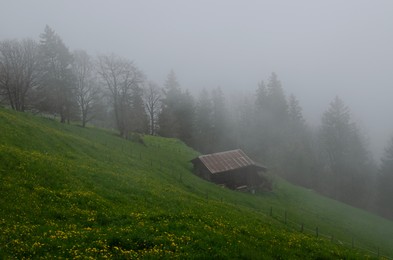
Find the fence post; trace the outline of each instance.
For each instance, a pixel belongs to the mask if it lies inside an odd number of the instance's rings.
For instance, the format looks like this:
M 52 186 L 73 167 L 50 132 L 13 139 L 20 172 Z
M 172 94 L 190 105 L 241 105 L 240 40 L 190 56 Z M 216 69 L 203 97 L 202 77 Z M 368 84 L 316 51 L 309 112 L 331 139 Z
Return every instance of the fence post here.
M 300 228 L 300 232 L 303 233 L 304 229 L 304 224 L 302 223 Z
M 354 248 L 354 238 L 352 236 L 352 248 Z
M 331 242 L 334 242 L 334 235 L 331 235 Z
M 319 230 L 317 226 L 316 229 L 316 237 L 319 237 Z

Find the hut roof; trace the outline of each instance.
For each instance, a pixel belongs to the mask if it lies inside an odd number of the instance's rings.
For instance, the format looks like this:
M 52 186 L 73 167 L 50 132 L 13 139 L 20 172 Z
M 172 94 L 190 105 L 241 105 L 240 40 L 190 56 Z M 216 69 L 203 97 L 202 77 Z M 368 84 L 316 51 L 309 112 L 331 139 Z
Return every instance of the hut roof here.
M 257 164 L 252 160 L 240 149 L 235 149 L 237 150 L 233 150 L 205 155 L 201 155 L 193 160 L 192 161 L 199 159 L 207 168 L 212 174 L 238 169 L 250 166 L 253 166 L 263 170 L 267 170 L 263 165 Z

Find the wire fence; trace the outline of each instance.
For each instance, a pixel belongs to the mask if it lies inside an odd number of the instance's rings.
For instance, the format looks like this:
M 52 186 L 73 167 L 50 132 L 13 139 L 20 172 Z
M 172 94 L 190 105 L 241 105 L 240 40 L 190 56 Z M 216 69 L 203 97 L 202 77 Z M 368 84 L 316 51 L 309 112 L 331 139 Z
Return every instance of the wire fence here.
M 289 220 L 287 212 L 285 209 L 280 215 L 273 211 L 273 207 L 270 207 L 269 212 L 261 212 L 264 214 L 271 217 L 280 222 L 284 224 L 291 230 L 297 232 L 304 233 L 315 236 L 315 237 L 327 240 L 337 245 L 358 250 L 362 251 L 366 253 L 381 259 L 393 260 L 392 256 L 387 256 L 387 254 L 381 251 L 379 247 L 372 248 L 361 244 L 353 237 L 349 240 L 342 239 L 338 239 L 332 234 L 327 234 L 322 232 L 317 225 L 313 228 L 304 224 L 306 223 L 300 223 L 295 221 Z

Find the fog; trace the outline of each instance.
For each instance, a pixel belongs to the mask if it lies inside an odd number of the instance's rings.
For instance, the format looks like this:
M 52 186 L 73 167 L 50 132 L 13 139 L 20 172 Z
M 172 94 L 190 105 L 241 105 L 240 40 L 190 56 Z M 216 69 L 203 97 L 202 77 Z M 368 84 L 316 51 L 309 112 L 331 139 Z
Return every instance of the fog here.
M 70 49 L 83 49 L 92 54 L 113 52 L 133 60 L 149 79 L 162 85 L 170 69 L 174 70 L 182 86 L 196 92 L 203 88 L 221 87 L 226 93 L 240 91 L 254 92 L 260 80 L 265 79 L 273 72 L 277 73 L 287 95 L 294 93 L 299 100 L 309 125 L 319 125 L 321 115 L 336 95 L 340 96 L 352 111 L 352 115 L 368 138 L 376 158 L 380 157 L 387 141 L 393 133 L 393 120 L 391 120 L 393 86 L 393 1 L 363 1 L 359 0 L 345 1 L 334 0 L 326 1 L 223 1 L 63 1 L 38 0 L 32 1 L 1 0 L 0 40 L 30 37 L 37 40 L 47 23 L 59 34 Z

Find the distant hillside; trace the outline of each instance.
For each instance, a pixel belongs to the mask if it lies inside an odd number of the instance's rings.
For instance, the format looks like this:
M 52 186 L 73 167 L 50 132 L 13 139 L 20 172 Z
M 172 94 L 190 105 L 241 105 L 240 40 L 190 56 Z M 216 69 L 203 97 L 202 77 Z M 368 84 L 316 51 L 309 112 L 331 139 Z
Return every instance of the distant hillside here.
M 147 136 L 143 137 L 143 143 L 124 140 L 111 131 L 61 124 L 54 120 L 0 109 L 0 258 L 47 258 L 106 258 L 124 259 L 147 258 L 221 258 L 272 259 L 355 259 L 373 257 L 380 255 L 393 255 L 393 223 L 365 212 L 320 196 L 312 191 L 293 186 L 271 174 L 270 178 L 274 178 L 274 191 L 269 193 L 249 194 L 228 190 L 202 180 L 192 174 L 190 160 L 198 154 L 178 140 Z M 367 248 L 371 253 L 358 248 Z

